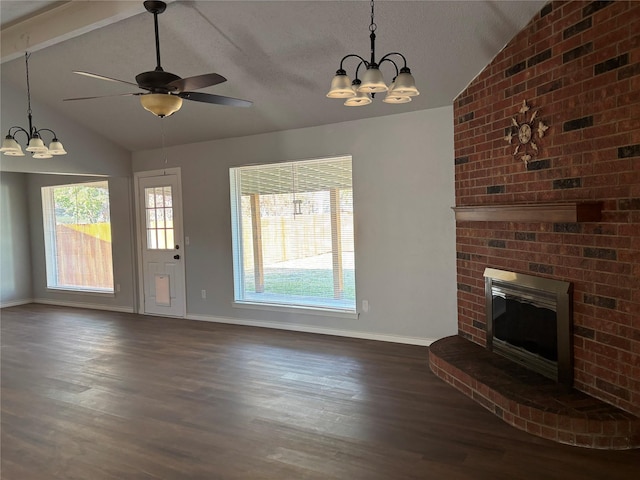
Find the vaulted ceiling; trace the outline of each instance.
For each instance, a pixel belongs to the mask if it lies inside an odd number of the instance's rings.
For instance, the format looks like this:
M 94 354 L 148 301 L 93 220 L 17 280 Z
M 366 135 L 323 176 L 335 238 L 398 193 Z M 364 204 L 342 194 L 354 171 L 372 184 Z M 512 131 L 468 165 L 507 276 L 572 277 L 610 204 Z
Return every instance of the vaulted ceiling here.
M 541 1 L 376 1 L 374 18 L 377 25 L 377 57 L 394 50 L 405 54 L 421 94 L 408 104 L 390 105 L 377 98 L 371 105 L 351 108 L 325 96 L 342 57 L 350 52 L 369 57 L 370 1 L 173 1 L 159 18 L 161 56 L 163 69 L 184 77 L 212 72 L 226 76 L 227 82 L 199 91 L 253 100 L 252 108 L 238 108 L 185 101 L 181 111 L 162 120 L 143 110 L 137 97 L 121 96 L 63 103 L 63 98 L 118 94 L 139 91 L 134 87 L 76 75 L 73 70 L 84 70 L 132 82 L 139 72 L 153 70 L 156 64 L 153 19 L 140 2 L 103 2 L 99 1 L 41 2 L 3 0 L 0 4 L 3 37 L 1 73 L 2 81 L 26 96 L 24 50 L 33 51 L 30 61 L 31 94 L 35 100 L 95 131 L 131 151 L 160 147 L 163 132 L 166 146 L 299 128 L 446 106 L 547 2 Z M 395 72 L 381 68 L 388 82 Z M 352 79 L 354 62 L 346 64 Z

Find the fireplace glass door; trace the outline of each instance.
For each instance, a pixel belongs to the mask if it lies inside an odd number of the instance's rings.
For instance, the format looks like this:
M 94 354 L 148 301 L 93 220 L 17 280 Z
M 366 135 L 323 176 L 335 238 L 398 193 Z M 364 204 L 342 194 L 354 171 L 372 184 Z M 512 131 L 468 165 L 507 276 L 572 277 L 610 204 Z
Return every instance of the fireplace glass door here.
M 572 360 L 570 300 L 570 283 L 487 268 L 485 272 L 485 289 L 487 305 L 487 348 L 516 362 L 555 380 L 564 383 L 572 383 Z
M 557 323 L 555 307 L 555 297 L 547 293 L 534 292 L 522 287 L 515 289 L 506 284 L 494 280 L 492 290 L 493 350 L 510 349 L 520 363 L 536 362 L 541 369 L 549 369 L 549 376 L 553 374 L 558 357 L 557 344 Z

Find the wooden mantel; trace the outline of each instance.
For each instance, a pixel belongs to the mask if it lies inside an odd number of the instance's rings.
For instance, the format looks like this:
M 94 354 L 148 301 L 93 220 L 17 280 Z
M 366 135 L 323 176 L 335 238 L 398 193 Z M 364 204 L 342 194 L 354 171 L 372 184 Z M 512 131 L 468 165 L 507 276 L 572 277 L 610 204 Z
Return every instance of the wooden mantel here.
M 567 223 L 582 222 L 596 222 L 601 220 L 602 202 L 570 202 L 564 203 L 513 204 L 507 205 L 484 205 L 452 207 L 455 212 L 455 221 L 498 221 L 531 222 Z

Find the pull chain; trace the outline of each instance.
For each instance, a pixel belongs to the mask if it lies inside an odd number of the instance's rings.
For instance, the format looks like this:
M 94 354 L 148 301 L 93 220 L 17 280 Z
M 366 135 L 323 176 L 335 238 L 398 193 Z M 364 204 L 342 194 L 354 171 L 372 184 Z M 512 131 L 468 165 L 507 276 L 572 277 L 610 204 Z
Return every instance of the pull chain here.
M 167 165 L 168 161 L 165 145 L 165 139 L 164 118 L 159 116 L 161 128 L 161 143 L 162 155 L 164 158 L 164 164 Z

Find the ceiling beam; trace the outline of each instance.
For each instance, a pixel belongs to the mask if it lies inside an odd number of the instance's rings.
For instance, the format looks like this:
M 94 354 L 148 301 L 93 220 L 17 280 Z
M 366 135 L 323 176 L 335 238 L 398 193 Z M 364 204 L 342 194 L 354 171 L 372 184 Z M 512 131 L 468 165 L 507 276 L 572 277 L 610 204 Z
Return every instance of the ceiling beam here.
M 145 12 L 142 2 L 122 1 L 98 1 L 72 0 L 56 7 L 36 14 L 22 21 L 3 29 L 0 33 L 0 64 L 22 56 L 26 51 L 33 52 L 114 23 L 138 14 Z M 169 3 L 175 0 L 164 0 Z

